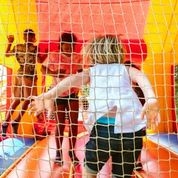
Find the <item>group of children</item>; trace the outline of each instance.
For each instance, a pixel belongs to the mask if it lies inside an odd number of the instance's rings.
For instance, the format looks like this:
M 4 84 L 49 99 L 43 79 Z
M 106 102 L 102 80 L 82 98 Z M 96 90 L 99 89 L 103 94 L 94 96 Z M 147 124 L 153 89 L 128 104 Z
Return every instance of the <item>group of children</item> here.
M 32 65 L 33 75 L 30 73 L 18 73 L 21 80 L 27 88 L 35 86 L 36 78 L 34 57 L 38 58 L 38 62 L 42 63 L 42 73 L 53 76 L 53 86 L 48 91 L 37 96 L 37 94 L 32 92 L 22 96 L 24 102 L 23 113 L 29 107 L 30 112 L 37 116 L 46 109 L 49 113 L 47 114 L 55 113 L 56 123 L 56 132 L 55 136 L 56 142 L 56 157 L 55 162 L 61 165 L 63 164 L 62 153 L 62 145 L 66 111 L 69 121 L 69 145 L 70 143 L 69 155 L 75 166 L 80 163 L 73 149 L 76 143 L 78 116 L 78 92 L 81 87 L 85 85 L 89 85 L 89 98 L 88 118 L 84 124 L 89 134 L 89 140 L 85 147 L 85 153 L 83 171 L 83 177 L 91 178 L 96 177 L 98 173 L 109 159 L 112 158 L 112 177 L 131 177 L 136 162 L 141 152 L 143 144 L 142 139 L 145 134 L 145 129 L 148 121 L 155 122 L 159 111 L 158 101 L 148 79 L 141 71 L 130 65 L 128 66 L 124 64 L 125 57 L 124 52 L 124 48 L 118 36 L 112 35 L 104 35 L 96 37 L 93 40 L 86 42 L 80 54 L 76 54 L 74 51 L 76 40 L 75 35 L 67 32 L 61 35 L 60 40 L 59 50 L 48 56 L 49 60 L 56 61 L 57 59 L 58 67 L 45 64 L 46 57 L 41 57 L 36 52 L 32 53 L 26 49 L 24 53 L 14 49 L 10 52 L 10 44 L 14 40 L 10 39 L 6 55 L 15 54 L 24 72 L 26 68 L 27 56 L 32 60 L 27 63 Z M 10 120 L 10 116 L 15 109 L 15 107 L 19 102 L 15 97 L 16 105 L 12 103 L 6 118 L 6 120 L 2 126 L 4 134 Z M 133 83 L 137 83 L 144 95 L 144 103 L 141 103 L 137 95 L 132 86 Z M 82 61 L 89 61 L 90 67 L 83 69 Z M 30 30 L 27 36 L 29 45 L 36 41 L 30 37 Z M 34 81 L 30 84 L 26 86 L 28 80 Z M 17 117 L 15 124 L 21 120 Z M 20 86 L 17 82 L 15 86 Z M 17 96 L 18 100 L 21 96 Z M 26 88 L 23 94 L 25 94 Z
M 85 58 L 91 62 L 91 67 L 80 72 L 69 76 L 61 81 L 53 88 L 47 92 L 40 95 L 31 97 L 32 101 L 29 106 L 31 112 L 37 115 L 46 109 L 52 113 L 54 105 L 53 100 L 72 87 L 79 88 L 88 83 L 90 87 L 89 92 L 89 98 L 88 119 L 84 123 L 90 134 L 90 138 L 86 145 L 84 162 L 83 177 L 95 177 L 111 156 L 112 160 L 112 171 L 113 177 L 131 177 L 133 169 L 142 149 L 142 138 L 145 134 L 145 129 L 147 121 L 156 122 L 159 109 L 158 102 L 151 85 L 146 76 L 139 70 L 132 67 L 128 67 L 124 65 L 124 50 L 119 38 L 113 35 L 104 35 L 96 38 L 92 41 L 87 43 L 82 52 L 83 58 Z M 133 89 L 131 83 L 133 82 L 137 83 L 144 93 L 145 100 L 145 104 L 142 106 L 141 102 Z
M 2 124 L 2 136 L 5 137 L 9 124 L 11 123 L 13 129 L 13 133 L 16 134 L 18 133 L 18 129 L 19 123 L 24 114 L 28 108 L 30 101 L 29 96 L 37 95 L 37 75 L 36 66 L 37 62 L 42 64 L 41 67 L 41 71 L 43 75 L 48 75 L 52 76 L 52 81 L 51 88 L 53 87 L 64 78 L 69 75 L 74 74 L 82 70 L 82 58 L 80 54 L 75 53 L 75 47 L 77 40 L 76 36 L 70 32 L 65 32 L 60 36 L 59 40 L 58 51 L 51 51 L 44 53 L 36 46 L 35 45 L 36 39 L 36 35 L 32 29 L 26 29 L 23 34 L 24 44 L 17 44 L 12 49 L 12 45 L 14 41 L 14 36 L 9 34 L 8 39 L 8 43 L 7 48 L 5 53 L 6 57 L 15 56 L 19 64 L 19 68 L 16 76 L 14 82 L 12 102 L 6 114 L 5 120 Z M 77 137 L 78 131 L 78 116 L 79 106 L 78 95 L 79 89 L 71 88 L 70 90 L 60 95 L 55 101 L 55 110 L 54 114 L 56 121 L 56 131 L 55 135 L 56 147 L 56 154 L 55 163 L 62 165 L 63 164 L 62 153 L 62 145 L 64 134 L 66 114 L 69 121 L 69 145 L 70 143 L 69 155 L 74 164 L 78 164 L 79 161 L 73 149 L 75 145 Z M 11 121 L 11 117 L 17 107 L 22 101 L 21 108 L 17 118 Z

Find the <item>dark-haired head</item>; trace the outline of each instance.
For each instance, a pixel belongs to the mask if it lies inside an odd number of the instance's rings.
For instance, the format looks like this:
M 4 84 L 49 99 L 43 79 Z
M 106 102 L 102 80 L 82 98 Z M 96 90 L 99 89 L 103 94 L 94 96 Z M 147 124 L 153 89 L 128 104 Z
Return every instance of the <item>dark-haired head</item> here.
M 23 33 L 25 42 L 29 43 L 33 43 L 36 42 L 36 37 L 35 32 L 31 29 L 25 29 Z
M 24 35 L 28 35 L 27 34 L 31 35 L 35 35 L 35 32 L 31 29 L 27 29 L 25 30 L 24 31 Z
M 75 34 L 71 32 L 64 32 L 63 34 L 62 32 L 60 39 L 59 38 L 60 44 L 61 52 L 67 56 L 71 56 L 71 53 L 74 52 L 74 48 L 77 41 L 77 38 Z
M 61 34 L 60 41 L 62 43 L 72 43 L 72 44 L 76 43 L 77 39 L 76 35 L 74 33 L 70 32 L 65 32 Z

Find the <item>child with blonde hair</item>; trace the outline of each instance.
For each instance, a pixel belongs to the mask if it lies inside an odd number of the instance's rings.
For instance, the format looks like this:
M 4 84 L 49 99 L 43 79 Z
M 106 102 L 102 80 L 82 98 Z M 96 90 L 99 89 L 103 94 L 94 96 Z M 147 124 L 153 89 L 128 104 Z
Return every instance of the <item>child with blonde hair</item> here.
M 72 87 L 80 87 L 85 84 L 89 83 L 90 88 L 89 93 L 89 99 L 88 118 L 85 125 L 90 134 L 89 140 L 86 145 L 85 152 L 83 177 L 91 178 L 96 177 L 98 173 L 109 159 L 111 156 L 112 160 L 112 177 L 123 177 L 127 178 L 131 177 L 135 164 L 143 146 L 142 142 L 142 138 L 145 134 L 144 128 L 146 127 L 147 121 L 152 122 L 156 122 L 159 108 L 157 100 L 151 85 L 146 76 L 140 71 L 132 67 L 127 67 L 123 64 L 124 56 L 123 48 L 121 43 L 119 37 L 112 35 L 105 35 L 98 37 L 84 47 L 83 52 L 84 57 L 90 60 L 93 65 L 89 68 L 80 73 L 70 76 L 66 78 L 49 91 L 38 96 L 34 96 L 30 105 L 29 104 L 30 111 L 37 115 L 45 109 L 52 113 L 53 108 L 53 100 L 60 94 Z M 133 90 L 131 85 L 131 81 L 138 83 L 144 94 L 146 103 L 142 106 L 136 94 Z

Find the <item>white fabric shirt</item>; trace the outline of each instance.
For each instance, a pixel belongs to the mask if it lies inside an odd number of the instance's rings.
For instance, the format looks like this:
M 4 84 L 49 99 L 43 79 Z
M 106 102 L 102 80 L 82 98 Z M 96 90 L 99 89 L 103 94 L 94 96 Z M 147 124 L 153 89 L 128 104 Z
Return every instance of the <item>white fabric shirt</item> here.
M 121 64 L 98 64 L 95 66 L 90 68 L 90 81 L 89 104 L 89 110 L 88 108 L 89 115 L 88 119 L 85 121 L 85 125 L 88 131 L 90 132 L 95 122 L 101 117 L 114 107 L 116 106 L 117 110 L 115 120 L 115 130 L 114 128 L 115 133 L 124 133 L 135 132 L 145 127 L 146 125 L 146 120 L 140 118 L 142 106 L 136 94 L 132 88 L 130 78 L 127 70 L 125 66 Z

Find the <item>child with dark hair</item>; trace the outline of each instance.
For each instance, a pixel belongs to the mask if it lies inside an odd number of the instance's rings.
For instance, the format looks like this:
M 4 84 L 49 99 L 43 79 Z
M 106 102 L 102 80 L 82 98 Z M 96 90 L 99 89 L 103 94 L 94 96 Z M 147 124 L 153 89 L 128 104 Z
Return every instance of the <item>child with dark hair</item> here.
M 74 165 L 78 165 L 79 161 L 75 153 L 75 147 L 78 131 L 78 121 L 79 103 L 78 96 L 79 88 L 74 87 L 60 94 L 55 100 L 55 112 L 52 113 L 55 118 L 57 123 L 56 126 L 55 141 L 56 139 L 56 154 L 55 163 L 60 164 L 58 165 L 63 165 L 62 150 L 62 144 L 63 142 L 66 119 L 68 119 L 69 133 L 69 155 Z M 45 61 L 41 59 L 41 60 L 37 61 L 42 63 L 42 68 L 41 70 L 43 74 L 51 75 L 53 79 L 51 87 L 52 89 L 58 83 L 66 77 L 79 72 L 82 71 L 82 60 L 81 56 L 77 53 L 75 53 L 75 46 L 77 41 L 77 37 L 73 33 L 69 32 L 64 32 L 66 33 L 62 33 L 59 39 L 59 51 L 52 51 L 48 53 L 48 57 Z
M 18 126 L 21 119 L 25 112 L 28 107 L 29 101 L 29 99 L 26 99 L 31 95 L 37 95 L 37 74 L 36 70 L 37 54 L 37 46 L 33 44 L 36 42 L 36 36 L 33 30 L 31 29 L 25 29 L 23 33 L 23 38 L 25 42 L 26 43 L 15 45 L 11 50 L 11 47 L 14 41 L 14 35 L 10 35 L 7 37 L 8 41 L 8 43 L 5 54 L 6 57 L 15 56 L 17 61 L 19 65 L 20 66 L 14 79 L 13 93 L 12 102 L 10 106 L 8 111 L 7 111 L 5 120 L 2 125 L 2 136 L 6 136 L 6 132 L 9 124 L 11 120 L 11 117 L 17 106 L 23 101 L 23 103 L 18 115 L 16 119 L 12 122 L 13 130 L 13 131 L 16 135 L 18 131 Z

